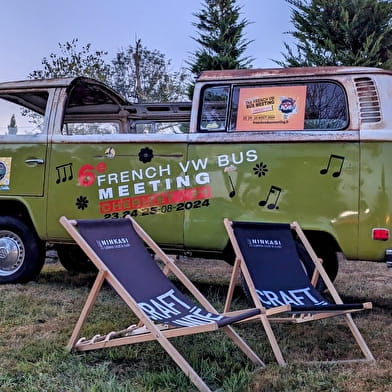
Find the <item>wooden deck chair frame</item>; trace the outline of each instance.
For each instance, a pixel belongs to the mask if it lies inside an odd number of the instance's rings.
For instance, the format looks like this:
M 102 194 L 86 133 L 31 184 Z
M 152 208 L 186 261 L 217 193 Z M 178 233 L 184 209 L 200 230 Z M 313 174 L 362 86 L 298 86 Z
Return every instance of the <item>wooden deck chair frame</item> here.
M 214 322 L 206 325 L 169 328 L 165 326 L 155 324 L 119 282 L 81 235 L 77 229 L 77 221 L 68 219 L 64 216 L 59 219 L 62 225 L 95 265 L 98 270 L 98 274 L 75 326 L 67 346 L 67 350 L 74 350 L 82 351 L 112 347 L 148 341 L 158 341 L 168 354 L 189 378 L 200 391 L 211 391 L 207 385 L 168 339 L 170 338 L 214 331 L 220 329 L 238 346 L 253 363 L 259 367 L 265 366 L 259 357 L 235 331 L 230 325 L 219 327 Z M 90 339 L 80 338 L 81 330 L 93 306 L 105 279 L 120 296 L 139 320 L 138 324 L 120 331 L 113 331 L 103 336 L 97 335 Z M 210 303 L 200 292 L 187 277 L 161 249 L 133 218 L 128 216 L 133 227 L 136 232 L 144 242 L 164 264 L 164 274 L 173 273 L 201 305 L 209 312 L 219 314 Z
M 224 224 L 236 255 L 224 309 L 224 312 L 229 312 L 235 287 L 241 272 L 246 283 L 255 306 L 259 307 L 261 311 L 260 315 L 254 317 L 254 319 L 260 319 L 265 331 L 277 361 L 282 366 L 287 365 L 271 326 L 271 322 L 281 322 L 300 323 L 312 321 L 338 316 L 343 316 L 353 336 L 364 356 L 364 358 L 348 360 L 324 361 L 319 362 L 333 363 L 367 361 L 374 361 L 375 359 L 372 354 L 358 328 L 351 317 L 351 313 L 372 308 L 372 302 L 363 303 L 363 309 L 340 310 L 316 313 L 312 312 L 296 313 L 290 313 L 291 309 L 290 305 L 279 306 L 272 308 L 265 308 L 257 295 L 255 285 L 251 277 L 232 227 L 233 222 L 225 217 Z M 314 273 L 310 282 L 314 286 L 320 276 L 336 304 L 344 304 L 331 280 L 322 265 L 322 260 L 318 258 L 301 228 L 297 222 L 292 222 L 290 226 L 295 232 L 304 246 L 315 266 Z

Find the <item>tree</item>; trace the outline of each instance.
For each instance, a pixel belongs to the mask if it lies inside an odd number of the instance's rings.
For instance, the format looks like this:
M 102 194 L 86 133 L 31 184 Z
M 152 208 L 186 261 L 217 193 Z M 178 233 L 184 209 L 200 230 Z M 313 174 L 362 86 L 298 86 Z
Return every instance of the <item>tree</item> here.
M 171 62 L 166 60 L 165 55 L 156 50 L 152 51 L 143 46 L 140 39 L 136 41 L 135 47 L 130 46 L 125 50 L 118 52 L 112 64 L 105 62 L 106 51 L 91 51 L 91 43 L 78 48 L 78 39 L 74 39 L 64 44 L 59 43 L 60 54 L 51 53 L 48 58 L 44 57 L 42 61 L 43 69 L 34 71 L 29 74 L 29 78 L 36 79 L 81 76 L 91 77 L 104 82 L 116 90 L 131 102 L 176 101 L 185 99 L 188 74 L 185 69 L 175 72 L 169 72 Z
M 118 91 L 131 102 L 152 102 L 175 101 L 184 100 L 186 97 L 186 81 L 188 77 L 185 69 L 181 69 L 177 72 L 170 72 L 171 61 L 166 59 L 164 54 L 156 50 L 150 50 L 143 46 L 141 39 L 137 39 L 134 46 L 130 45 L 127 49 L 118 52 L 113 62 L 112 78 L 111 83 L 114 89 Z
M 91 44 L 88 44 L 78 49 L 78 39 L 75 38 L 64 44 L 59 43 L 60 53 L 61 54 L 51 53 L 48 58 L 44 57 L 42 61 L 43 69 L 34 71 L 29 74 L 29 79 L 38 79 L 63 77 L 80 76 L 91 77 L 102 81 L 107 82 L 109 78 L 111 69 L 110 64 L 106 63 L 104 58 L 108 53 L 104 51 L 91 52 Z
M 199 21 L 192 24 L 198 29 L 198 37 L 193 39 L 202 47 L 196 50 L 188 64 L 190 71 L 197 76 L 202 70 L 216 70 L 231 69 L 248 68 L 253 60 L 248 57 L 242 57 L 248 46 L 252 42 L 243 38 L 244 30 L 249 23 L 246 19 L 239 20 L 240 16 L 241 7 L 236 5 L 236 0 L 205 0 L 205 3 L 200 11 L 193 14 Z M 193 84 L 189 89 L 193 91 Z
M 392 69 L 392 5 L 391 1 L 368 0 L 285 0 L 292 5 L 292 20 L 295 30 L 288 33 L 298 40 L 296 53 L 285 43 L 287 53 L 283 54 L 285 61 L 274 61 L 281 66 L 322 66 L 326 65 L 373 66 Z

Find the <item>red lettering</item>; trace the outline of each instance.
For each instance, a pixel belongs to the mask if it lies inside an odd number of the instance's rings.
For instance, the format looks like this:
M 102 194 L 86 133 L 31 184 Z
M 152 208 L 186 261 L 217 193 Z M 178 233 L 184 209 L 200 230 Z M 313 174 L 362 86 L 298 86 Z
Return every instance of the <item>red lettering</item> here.
M 106 213 L 117 212 L 134 209 L 144 208 L 164 205 L 195 200 L 211 198 L 212 194 L 210 186 L 206 185 L 206 186 L 160 193 L 133 197 L 108 201 L 100 202 L 100 211 L 102 214 Z
M 103 214 L 112 212 L 111 206 L 111 202 L 106 202 L 107 201 L 103 202 L 100 202 L 100 213 Z

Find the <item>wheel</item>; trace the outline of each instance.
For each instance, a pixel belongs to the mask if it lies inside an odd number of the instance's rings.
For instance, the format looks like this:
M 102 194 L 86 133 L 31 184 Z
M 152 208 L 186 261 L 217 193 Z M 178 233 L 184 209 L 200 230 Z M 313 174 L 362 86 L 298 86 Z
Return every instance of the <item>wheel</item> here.
M 337 252 L 334 251 L 327 248 L 321 248 L 321 249 L 314 250 L 318 257 L 323 260 L 323 266 L 331 281 L 333 282 L 337 276 L 338 270 L 338 261 Z M 297 246 L 298 254 L 304 266 L 308 276 L 311 278 L 313 276 L 314 268 L 314 263 L 302 243 L 297 242 Z M 315 288 L 320 292 L 326 291 L 326 285 L 320 276 L 317 282 Z
M 57 244 L 55 247 L 57 251 L 60 262 L 67 271 L 79 273 L 80 272 L 85 273 L 89 272 L 96 271 L 96 268 L 93 263 L 89 260 L 87 256 L 78 246 L 69 244 Z
M 305 233 L 311 245 L 318 257 L 323 260 L 323 266 L 329 277 L 332 282 L 334 281 L 338 273 L 339 266 L 338 255 L 339 247 L 335 240 L 331 236 L 322 235 L 321 233 L 309 231 Z
M 230 240 L 224 249 L 222 255 L 222 259 L 230 265 L 234 265 L 235 259 L 235 253 L 232 245 Z
M 0 284 L 11 283 L 25 283 L 35 278 L 40 272 L 44 263 L 45 257 L 45 248 L 44 244 L 26 224 L 17 218 L 0 216 Z
M 338 252 L 333 248 L 315 248 L 315 251 L 319 258 L 320 257 L 323 261 L 323 266 L 329 277 L 332 282 L 334 281 L 337 276 L 338 272 L 339 266 Z
M 298 254 L 304 268 L 310 280 L 312 278 L 315 266 L 314 267 L 314 263 L 312 259 L 307 252 L 303 244 L 298 242 L 296 244 Z M 323 292 L 325 290 L 326 286 L 323 280 L 322 280 L 320 276 L 315 287 L 319 292 Z

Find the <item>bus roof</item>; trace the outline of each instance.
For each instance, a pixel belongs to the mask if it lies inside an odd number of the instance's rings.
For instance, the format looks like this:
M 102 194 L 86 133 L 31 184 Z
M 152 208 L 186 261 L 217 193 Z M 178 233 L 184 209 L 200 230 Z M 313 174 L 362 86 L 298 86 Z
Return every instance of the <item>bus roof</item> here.
M 221 70 L 203 71 L 197 79 L 198 82 L 202 82 L 222 80 L 241 79 L 276 78 L 277 77 L 288 78 L 306 76 L 317 76 L 355 74 L 385 74 L 392 75 L 392 71 L 379 68 L 365 67 L 341 67 L 329 66 L 327 67 L 302 67 L 282 68 L 260 69 L 247 69 L 225 70 Z

